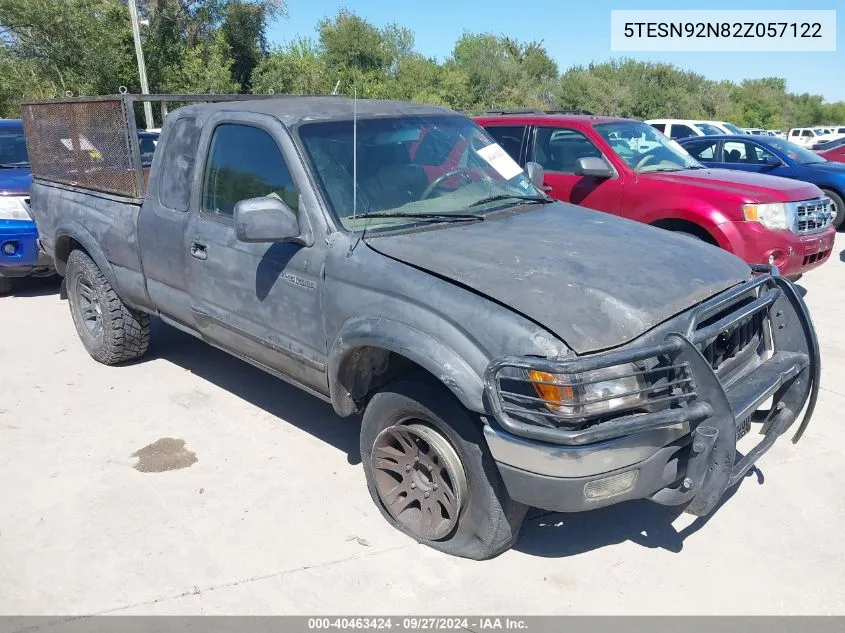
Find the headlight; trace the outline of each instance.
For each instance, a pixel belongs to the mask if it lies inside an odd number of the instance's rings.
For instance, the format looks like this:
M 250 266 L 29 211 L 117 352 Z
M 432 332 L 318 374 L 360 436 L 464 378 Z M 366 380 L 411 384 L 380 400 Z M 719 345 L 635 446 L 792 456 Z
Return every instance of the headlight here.
M 791 230 L 795 231 L 797 227 L 797 212 L 796 205 L 789 203 L 769 203 L 765 204 L 745 204 L 742 208 L 745 221 L 755 221 L 770 229 Z
M 11 196 L 0 196 L 0 219 L 15 220 L 32 220 L 25 201 L 25 197 Z
M 583 416 L 600 414 L 620 409 L 629 409 L 635 407 L 645 399 L 644 394 L 647 389 L 643 378 L 642 371 L 632 364 L 625 364 L 577 374 L 554 374 L 533 370 L 528 371 L 528 376 L 538 396 L 550 410 L 568 416 Z

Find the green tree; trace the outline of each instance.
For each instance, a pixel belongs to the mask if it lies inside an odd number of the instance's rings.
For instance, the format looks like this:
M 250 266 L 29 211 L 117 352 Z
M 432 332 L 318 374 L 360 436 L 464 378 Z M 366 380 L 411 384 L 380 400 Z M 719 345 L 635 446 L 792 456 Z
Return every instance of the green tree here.
M 14 63 L 6 64 L 7 72 L 34 75 L 37 79 L 20 84 L 22 98 L 30 96 L 30 84 L 38 94 L 63 95 L 67 90 L 75 94 L 92 94 L 115 93 L 120 85 L 136 88 L 137 82 L 128 8 L 116 0 L 0 0 L 0 40 L 7 60 L 13 60 L 23 64 L 21 69 L 14 69 Z M 5 73 L 0 79 L 0 84 L 14 83 L 14 75 L 9 79 Z
M 332 19 L 327 18 L 321 21 L 318 27 L 320 45 L 327 67 L 331 71 L 341 71 L 347 69 L 354 69 L 363 73 L 385 71 L 390 61 L 389 53 L 384 44 L 382 32 L 377 28 L 356 14 L 343 9 Z
M 320 49 L 311 39 L 300 39 L 273 51 L 257 65 L 252 75 L 252 85 L 254 92 L 265 94 L 272 92 L 279 94 L 327 94 L 331 92 L 333 85 Z
M 183 45 L 179 63 L 166 68 L 161 83 L 161 91 L 167 93 L 208 94 L 224 94 L 237 93 L 240 88 L 231 71 L 233 60 L 230 55 L 230 49 L 222 32 L 216 32 L 210 41 L 190 47 Z

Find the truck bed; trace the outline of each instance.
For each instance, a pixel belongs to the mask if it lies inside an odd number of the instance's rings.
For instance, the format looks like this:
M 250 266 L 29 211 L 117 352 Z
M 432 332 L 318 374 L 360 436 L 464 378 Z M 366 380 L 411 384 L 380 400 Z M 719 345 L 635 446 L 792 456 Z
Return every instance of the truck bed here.
M 137 230 L 142 200 L 84 189 L 34 178 L 31 190 L 31 211 L 38 227 L 43 248 L 61 266 L 73 244 L 71 239 L 65 236 L 70 235 L 85 248 L 106 274 L 112 275 L 111 283 L 128 304 L 143 308 L 151 307 L 145 284 L 137 240 Z M 104 254 L 108 252 L 108 266 Z

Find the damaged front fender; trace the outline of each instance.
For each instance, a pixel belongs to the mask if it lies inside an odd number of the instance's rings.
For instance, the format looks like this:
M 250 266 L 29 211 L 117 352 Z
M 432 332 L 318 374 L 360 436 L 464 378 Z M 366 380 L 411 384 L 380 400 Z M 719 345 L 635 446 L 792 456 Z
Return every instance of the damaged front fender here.
M 464 406 L 471 410 L 483 412 L 483 382 L 480 374 L 466 362 L 465 357 L 432 336 L 409 325 L 382 318 L 370 317 L 349 319 L 336 338 L 329 355 L 329 385 L 332 403 L 336 412 L 343 417 L 358 412 L 358 400 L 368 393 L 374 379 L 386 361 L 384 354 L 394 353 L 420 366 L 446 385 Z

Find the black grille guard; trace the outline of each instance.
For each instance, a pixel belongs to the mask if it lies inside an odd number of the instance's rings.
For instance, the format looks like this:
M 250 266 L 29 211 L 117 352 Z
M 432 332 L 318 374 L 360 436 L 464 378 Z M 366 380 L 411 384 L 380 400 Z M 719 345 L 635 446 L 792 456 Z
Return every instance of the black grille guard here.
M 696 308 L 687 333 L 670 333 L 660 343 L 570 359 L 556 360 L 519 356 L 502 357 L 490 362 L 485 375 L 485 396 L 496 423 L 512 434 L 554 444 L 578 446 L 599 442 L 647 430 L 688 423 L 692 435 L 685 478 L 680 489 L 663 489 L 653 498 L 661 503 L 678 504 L 691 501 L 688 511 L 702 516 L 713 509 L 726 489 L 740 480 L 754 464 L 795 421 L 803 408 L 804 415 L 792 439 L 793 444 L 799 442 L 812 417 L 819 391 L 820 361 L 818 339 L 806 305 L 792 282 L 778 275 L 773 267 L 754 266 L 755 277 L 708 300 Z M 500 390 L 500 377 L 504 369 L 535 370 L 552 374 L 573 374 L 662 356 L 669 358 L 672 365 L 687 365 L 695 383 L 693 397 L 678 402 L 676 407 L 655 412 L 626 415 L 581 428 L 553 428 L 515 419 Z M 696 345 L 725 331 L 760 311 L 766 311 L 771 325 L 772 355 L 726 389 Z M 763 421 L 762 438 L 754 448 L 736 460 L 736 426 L 746 421 L 770 398 L 774 403 Z M 749 295 L 756 298 L 704 327 L 695 328 Z

